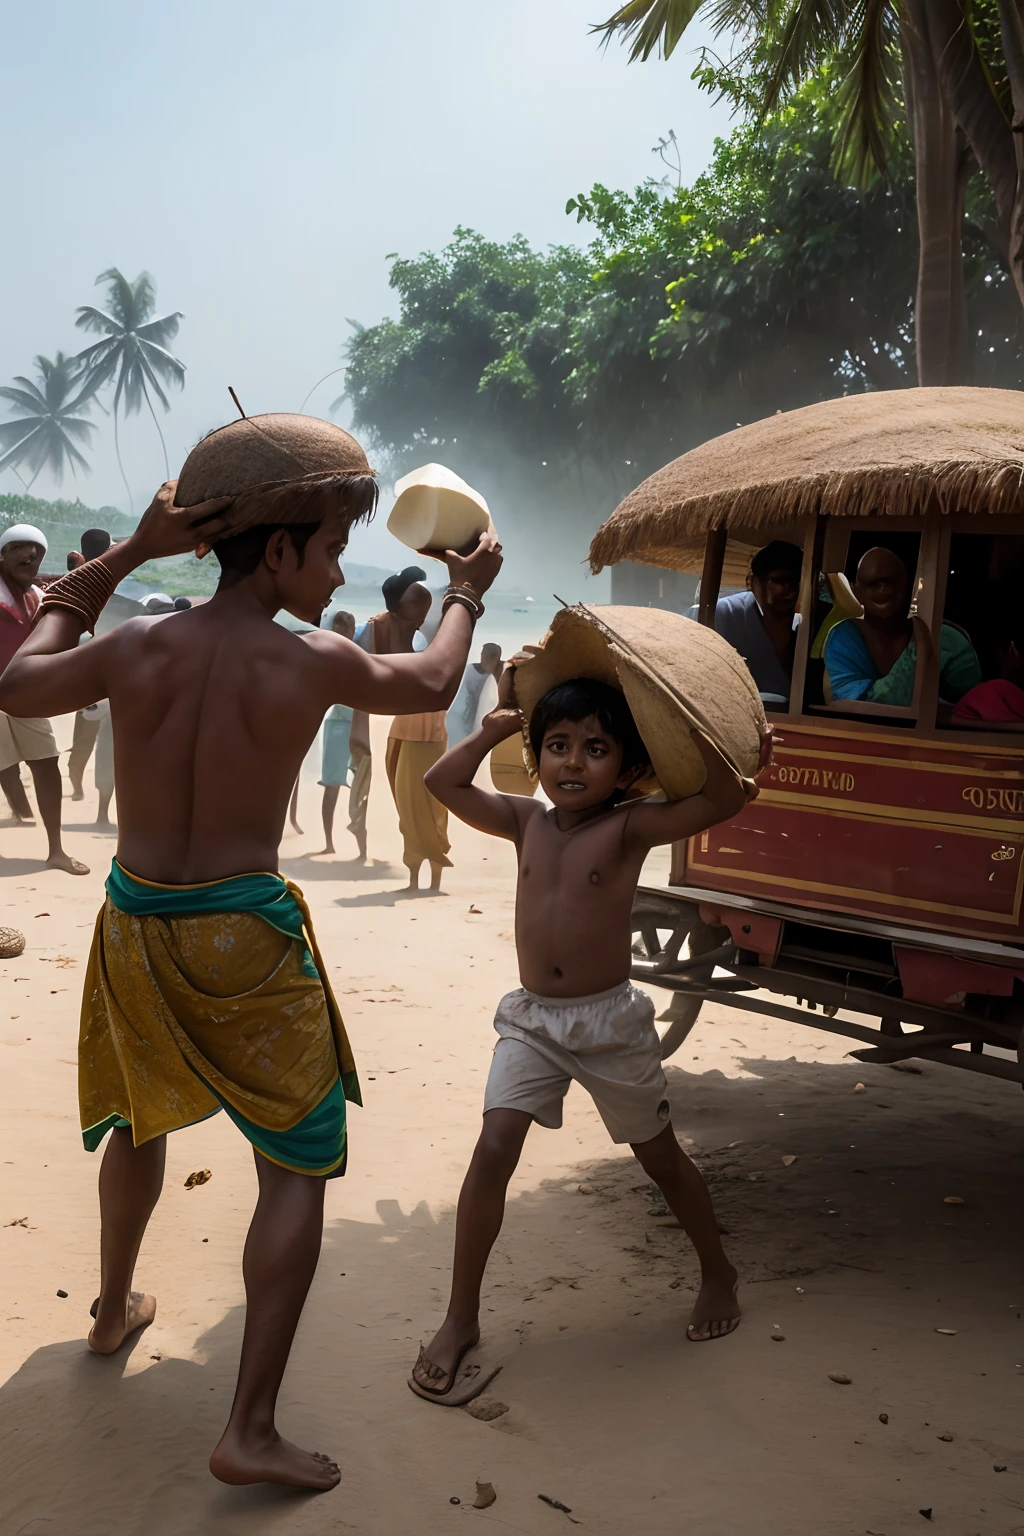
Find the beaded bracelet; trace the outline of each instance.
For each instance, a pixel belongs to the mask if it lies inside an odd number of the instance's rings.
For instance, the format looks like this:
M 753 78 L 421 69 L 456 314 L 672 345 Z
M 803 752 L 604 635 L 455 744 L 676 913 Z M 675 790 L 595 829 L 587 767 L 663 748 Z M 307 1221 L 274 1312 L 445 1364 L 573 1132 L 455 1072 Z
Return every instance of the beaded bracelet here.
M 62 608 L 75 613 L 82 621 L 86 630 L 93 634 L 100 614 L 115 589 L 116 581 L 108 567 L 100 561 L 94 560 L 86 563 L 58 579 L 46 588 L 33 622 L 37 623 L 47 609 Z
M 483 603 L 473 587 L 468 582 L 460 583 L 451 582 L 445 590 L 444 598 L 457 595 L 469 600 L 478 611 L 478 616 L 484 612 Z

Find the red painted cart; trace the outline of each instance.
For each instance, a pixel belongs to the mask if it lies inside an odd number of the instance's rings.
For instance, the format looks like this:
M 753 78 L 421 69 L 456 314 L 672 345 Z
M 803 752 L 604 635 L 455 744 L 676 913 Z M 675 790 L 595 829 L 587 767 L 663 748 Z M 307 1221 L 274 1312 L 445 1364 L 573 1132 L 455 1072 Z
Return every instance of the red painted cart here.
M 590 554 L 595 569 L 622 559 L 701 574 L 699 620 L 712 624 L 722 585 L 743 586 L 752 552 L 776 537 L 799 543 L 805 552 L 789 704 L 767 708 L 776 735 L 773 762 L 760 778 L 761 795 L 736 818 L 674 848 L 669 886 L 641 888 L 634 911 L 637 977 L 674 991 L 663 1054 L 679 1048 L 707 999 L 849 1036 L 864 1044 L 854 1055 L 869 1062 L 921 1057 L 1024 1085 L 1024 727 L 956 722 L 941 695 L 938 658 L 921 646 L 910 703 L 900 706 L 828 698 L 819 643 L 835 597 L 870 545 L 888 545 L 912 571 L 915 612 L 933 637 L 949 624 L 971 639 L 985 677 L 997 672 L 1000 637 L 1021 607 L 1024 577 L 1024 395 L 1001 391 L 937 388 L 850 397 L 767 419 L 702 445 L 645 481 L 598 531 Z

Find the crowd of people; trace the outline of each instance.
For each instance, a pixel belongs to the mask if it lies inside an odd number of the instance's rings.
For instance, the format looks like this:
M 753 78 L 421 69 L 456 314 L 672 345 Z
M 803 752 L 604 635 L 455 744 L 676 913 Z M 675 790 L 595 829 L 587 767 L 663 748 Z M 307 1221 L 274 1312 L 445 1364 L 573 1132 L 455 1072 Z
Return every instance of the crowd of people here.
M 410 890 L 419 890 L 422 865 L 429 866 L 431 892 L 439 891 L 443 869 L 450 866 L 446 810 L 425 787 L 425 774 L 445 749 L 471 733 L 495 701 L 502 662 L 500 645 L 485 643 L 479 661 L 468 664 L 458 694 L 448 710 L 394 717 L 390 730 L 384 769 L 398 815 Z M 0 781 L 13 819 L 26 824 L 34 820 L 20 767 L 28 766 L 49 845 L 47 864 L 77 874 L 89 873 L 86 865 L 67 854 L 62 847 L 61 806 L 63 791 L 56 738 L 49 719 L 19 718 L 0 712 Z M 321 764 L 323 855 L 335 854 L 334 823 L 341 790 L 348 790 L 348 826 L 361 861 L 367 861 L 367 814 L 372 774 L 369 714 L 337 703 L 323 720 Z M 382 585 L 383 610 L 359 626 L 351 613 L 340 609 L 331 615 L 331 630 L 371 654 L 410 654 L 427 643 L 423 632 L 434 601 L 423 568 L 413 566 L 388 577 Z M 30 630 L 45 589 L 39 572 L 49 546 L 40 529 L 19 523 L 0 533 L 0 673 L 13 657 Z M 84 801 L 86 771 L 93 754 L 98 828 L 110 828 L 110 807 L 115 788 L 113 736 L 109 703 L 105 698 L 76 711 L 67 767 L 71 801 Z M 103 529 L 86 529 L 80 536 L 80 548 L 66 556 L 69 572 L 99 557 L 111 547 L 111 535 Z M 153 592 L 139 604 L 141 611 L 151 617 L 191 610 L 191 599 Z M 292 824 L 296 827 L 298 779 L 291 805 Z

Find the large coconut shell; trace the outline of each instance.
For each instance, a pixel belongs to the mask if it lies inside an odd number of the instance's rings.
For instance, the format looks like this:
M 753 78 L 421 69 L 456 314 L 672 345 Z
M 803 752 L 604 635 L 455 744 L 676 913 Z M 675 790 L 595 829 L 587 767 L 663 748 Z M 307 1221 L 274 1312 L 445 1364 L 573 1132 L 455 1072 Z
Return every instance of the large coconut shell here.
M 193 448 L 180 471 L 175 499 L 176 505 L 188 508 L 215 497 L 235 496 L 317 476 L 372 473 L 364 451 L 353 436 L 335 424 L 311 416 L 294 414 L 266 414 L 236 420 L 208 435 Z
M 613 605 L 591 608 L 578 605 L 559 612 L 539 649 L 515 670 L 516 697 L 526 726 L 537 703 L 550 688 L 576 677 L 595 678 L 622 690 L 653 762 L 654 774 L 634 787 L 646 794 L 661 788 L 670 800 L 682 799 L 700 791 L 705 779 L 705 764 L 691 733 L 695 730 L 709 738 L 741 777 L 755 776 L 766 719 L 756 685 L 742 657 L 712 629 L 667 610 Z

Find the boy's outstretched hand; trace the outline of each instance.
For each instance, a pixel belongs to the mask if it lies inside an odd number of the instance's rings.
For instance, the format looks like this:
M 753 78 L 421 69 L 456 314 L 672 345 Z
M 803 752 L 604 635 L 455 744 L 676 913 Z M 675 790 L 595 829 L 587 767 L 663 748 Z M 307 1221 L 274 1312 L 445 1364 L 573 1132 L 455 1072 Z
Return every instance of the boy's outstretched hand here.
M 450 581 L 456 585 L 468 585 L 480 599 L 488 591 L 500 570 L 503 561 L 501 545 L 492 526 L 483 532 L 476 543 L 461 551 L 449 550 L 444 551 L 421 549 L 417 553 L 441 561 L 447 565 Z

